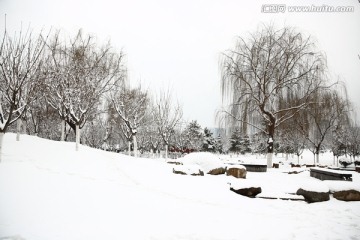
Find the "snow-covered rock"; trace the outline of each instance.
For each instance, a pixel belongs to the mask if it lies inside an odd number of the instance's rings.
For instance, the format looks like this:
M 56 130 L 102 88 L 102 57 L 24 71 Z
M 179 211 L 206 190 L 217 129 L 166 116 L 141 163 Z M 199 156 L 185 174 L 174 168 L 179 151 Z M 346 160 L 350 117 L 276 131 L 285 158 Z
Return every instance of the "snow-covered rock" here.
M 246 174 L 247 174 L 246 168 L 242 165 L 233 165 L 227 168 L 226 173 L 228 176 L 232 176 L 238 178 L 246 178 Z
M 203 171 L 199 165 L 193 165 L 190 164 L 186 165 L 178 165 L 173 168 L 173 173 L 178 174 L 185 175 L 200 176 L 204 176 L 204 172 Z
M 204 171 L 206 173 L 211 173 L 213 170 L 218 169 L 224 169 L 223 172 L 224 174 L 225 172 L 226 167 L 219 158 L 214 154 L 207 152 L 194 152 L 196 153 L 191 153 L 187 155 L 186 155 L 182 158 L 177 159 L 178 161 L 183 163 L 184 165 L 191 164 L 199 165 Z

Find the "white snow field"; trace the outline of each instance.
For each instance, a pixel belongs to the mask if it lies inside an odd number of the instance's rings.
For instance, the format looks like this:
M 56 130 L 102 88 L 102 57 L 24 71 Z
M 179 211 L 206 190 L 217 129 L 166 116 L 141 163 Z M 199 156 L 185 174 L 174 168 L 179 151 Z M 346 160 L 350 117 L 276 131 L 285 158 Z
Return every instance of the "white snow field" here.
M 83 146 L 75 153 L 75 143 L 49 141 L 44 139 L 22 135 L 20 141 L 16 143 L 14 133 L 5 133 L 0 168 L 0 240 L 56 240 L 159 239 L 167 240 L 190 239 L 285 239 L 360 239 L 360 202 L 347 202 L 339 201 L 331 197 L 330 201 L 310 204 L 303 201 L 276 200 L 243 197 L 229 190 L 229 183 L 237 184 L 253 182 L 263 188 L 262 195 L 275 197 L 294 193 L 302 184 L 322 187 L 328 183 L 310 177 L 308 170 L 298 174 L 286 174 L 287 169 L 271 169 L 266 173 L 247 173 L 247 179 L 236 179 L 225 175 L 213 176 L 197 176 L 175 175 L 172 171 L 174 165 L 165 163 L 165 159 L 146 159 L 129 157 L 121 154 L 105 152 Z M 353 172 L 354 180 L 351 184 L 357 188 L 360 183 L 359 173 Z M 336 182 L 324 189 L 341 188 Z

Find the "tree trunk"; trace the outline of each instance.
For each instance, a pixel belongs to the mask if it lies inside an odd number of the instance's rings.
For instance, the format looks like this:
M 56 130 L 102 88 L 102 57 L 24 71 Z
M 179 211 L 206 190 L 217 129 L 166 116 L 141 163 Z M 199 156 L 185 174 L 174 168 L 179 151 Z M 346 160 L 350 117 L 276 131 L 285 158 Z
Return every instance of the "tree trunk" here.
M 0 132 L 0 164 L 2 160 L 2 155 L 3 141 L 4 135 L 5 133 L 4 132 Z
M 334 167 L 336 163 L 336 157 L 337 156 L 333 155 L 333 163 Z
M 273 135 L 270 134 L 267 142 L 268 146 L 267 147 L 268 151 L 267 156 L 267 166 L 268 168 L 272 168 L 272 164 L 273 152 Z
M 61 123 L 61 137 L 60 141 L 65 141 L 65 127 L 66 123 L 65 120 L 62 120 Z
M 167 161 L 168 157 L 168 144 L 166 144 L 165 147 L 165 158 Z
M 129 139 L 128 144 L 128 155 L 131 156 L 131 142 Z
M 80 129 L 78 124 L 76 124 L 76 151 L 80 150 L 79 149 L 81 134 L 81 129 Z
M 22 134 L 25 135 L 27 134 L 27 121 L 23 121 L 22 124 L 22 131 L 23 129 Z
M 297 155 L 297 159 L 298 161 L 297 162 L 299 166 L 300 162 L 299 164 L 300 155 Z
M 134 157 L 137 157 L 138 156 L 137 151 L 137 144 L 136 135 L 133 135 L 133 139 L 134 149 Z
M 16 122 L 17 122 L 17 128 L 16 141 L 20 141 L 20 135 L 22 123 L 22 121 L 20 117 Z
M 316 162 L 315 166 L 319 165 L 319 154 L 317 151 L 316 156 Z

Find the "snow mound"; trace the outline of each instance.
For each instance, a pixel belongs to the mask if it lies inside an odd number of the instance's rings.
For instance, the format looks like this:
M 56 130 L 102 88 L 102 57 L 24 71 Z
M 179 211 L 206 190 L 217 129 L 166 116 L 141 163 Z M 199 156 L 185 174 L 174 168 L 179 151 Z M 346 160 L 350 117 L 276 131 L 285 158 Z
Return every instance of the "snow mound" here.
M 225 169 L 225 165 L 222 162 L 219 157 L 218 157 L 214 154 L 207 152 L 198 152 L 194 153 L 191 153 L 187 155 L 186 154 L 183 158 L 179 158 L 178 161 L 182 162 L 184 165 L 193 164 L 198 165 L 207 173 L 212 170 L 217 168 L 224 167 Z
M 203 171 L 199 165 L 191 164 L 187 164 L 189 165 L 178 165 L 173 168 L 173 172 L 181 172 L 186 174 L 187 175 L 193 175 L 198 174 Z

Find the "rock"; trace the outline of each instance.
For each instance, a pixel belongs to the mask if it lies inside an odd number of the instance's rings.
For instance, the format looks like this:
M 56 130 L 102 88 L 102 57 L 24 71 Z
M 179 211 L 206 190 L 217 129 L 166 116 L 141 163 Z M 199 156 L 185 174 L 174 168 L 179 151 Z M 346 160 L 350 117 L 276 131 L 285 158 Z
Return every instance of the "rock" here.
M 178 165 L 173 168 L 173 173 L 176 174 L 186 175 L 199 176 L 204 176 L 204 172 L 203 171 L 199 166 L 195 165 Z
M 214 175 L 218 175 L 225 174 L 226 170 L 226 168 L 224 167 L 220 167 L 213 169 L 208 172 L 207 174 Z
M 245 180 L 247 172 L 245 167 L 241 165 L 236 165 L 238 166 L 233 166 L 229 167 L 226 171 L 227 176 L 232 176 L 238 178 L 244 178 Z
M 330 199 L 329 192 L 322 192 L 308 191 L 301 188 L 297 190 L 296 194 L 298 195 L 302 195 L 305 199 L 307 202 L 311 203 L 318 202 L 327 201 Z
M 273 168 L 279 168 L 279 163 L 273 163 Z
M 356 172 L 360 173 L 360 166 L 356 166 L 355 169 Z
M 235 189 L 231 187 L 230 190 L 234 192 L 243 196 L 251 197 L 253 198 L 257 195 L 262 192 L 262 191 L 261 187 L 253 187 L 245 188 Z
M 346 201 L 360 201 L 360 192 L 355 190 L 343 190 L 345 191 L 341 191 L 335 192 L 333 193 L 333 197 L 337 199 L 337 200 Z

